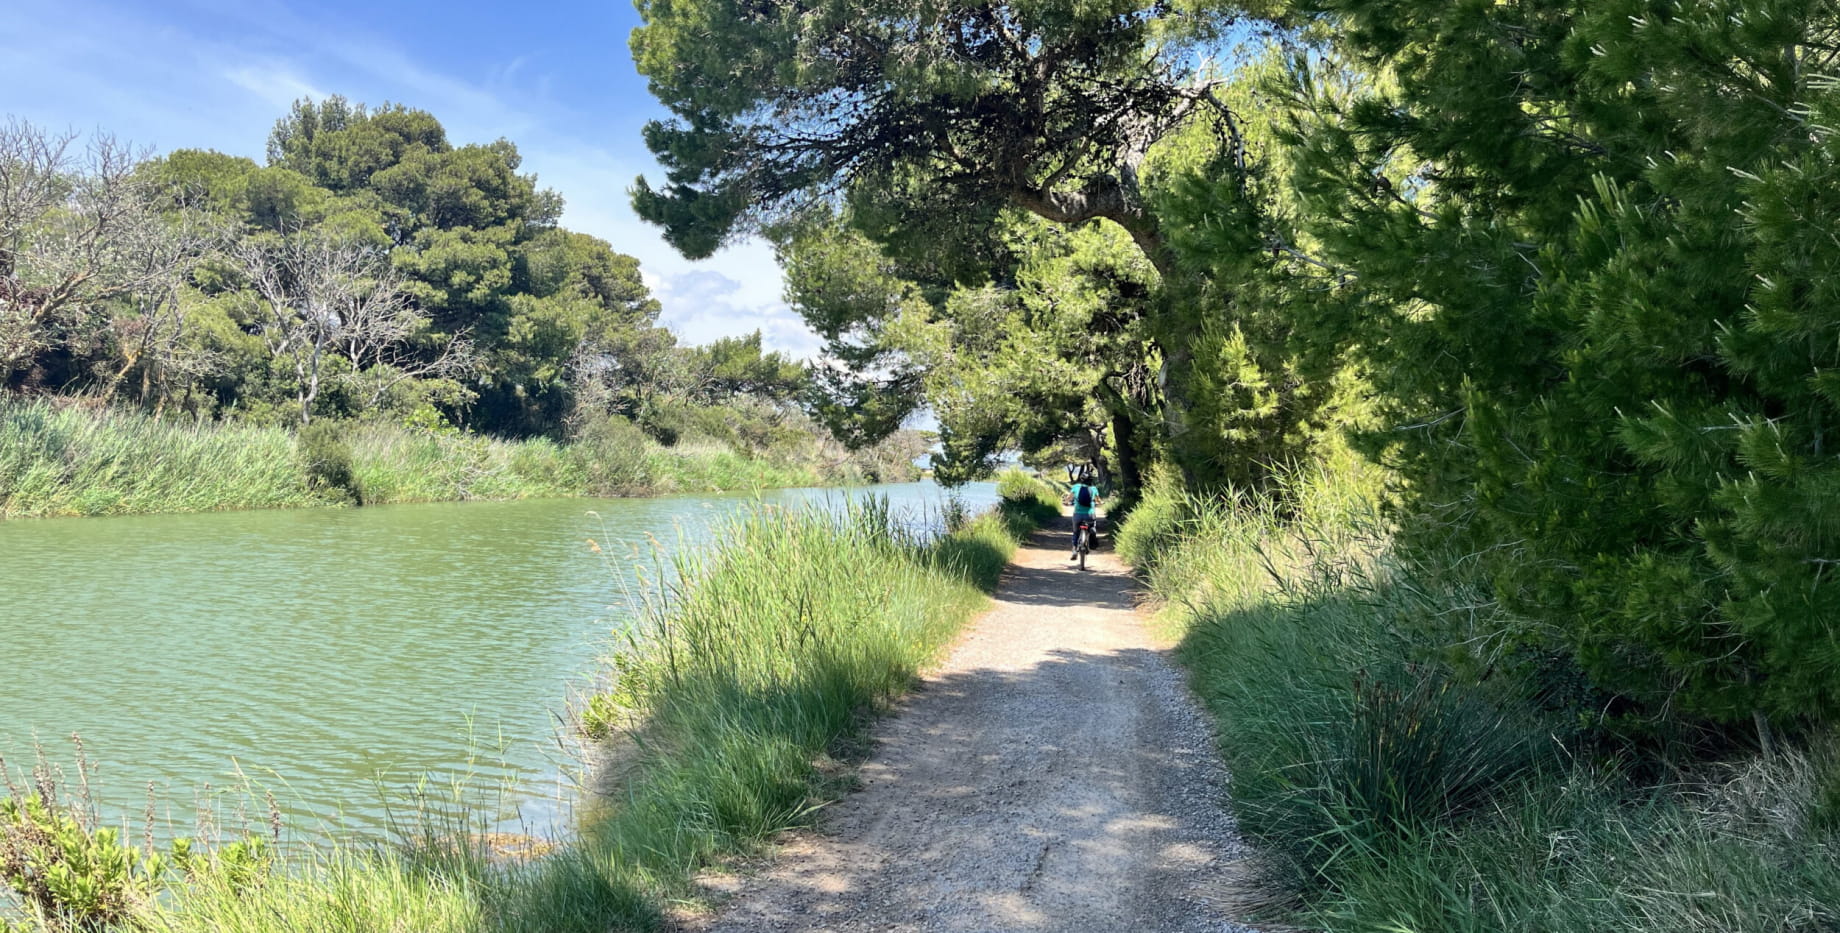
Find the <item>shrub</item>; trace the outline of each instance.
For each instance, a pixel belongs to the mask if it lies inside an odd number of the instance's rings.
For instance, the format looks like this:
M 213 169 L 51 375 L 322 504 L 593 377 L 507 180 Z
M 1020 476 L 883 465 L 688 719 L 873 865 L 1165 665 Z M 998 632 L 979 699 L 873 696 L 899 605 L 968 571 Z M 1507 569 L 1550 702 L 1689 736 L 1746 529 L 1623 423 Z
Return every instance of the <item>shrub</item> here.
M 6 774 L 6 796 L 0 799 L 0 881 L 11 890 L 29 917 L 43 929 L 93 931 L 142 927 L 156 909 L 161 895 L 178 884 L 208 881 L 248 892 L 268 876 L 273 860 L 263 839 L 253 836 L 233 841 L 212 851 L 185 838 L 175 839 L 164 852 L 154 848 L 150 838 L 143 850 L 125 842 L 122 829 L 100 826 L 87 794 L 87 782 L 77 799 L 64 801 L 54 772 L 41 756 L 28 787 L 22 787 Z M 77 769 L 88 768 L 78 741 Z M 12 930 L 0 917 L 0 930 Z
M 0 877 L 17 894 L 31 913 L 53 929 L 100 930 L 115 926 L 144 910 L 162 884 L 165 864 L 159 855 L 144 856 L 138 849 L 122 843 L 117 829 L 95 827 L 51 798 L 36 793 L 14 794 L 0 802 Z
M 591 417 L 578 431 L 568 452 L 583 471 L 589 492 L 605 495 L 645 490 L 652 487 L 656 480 L 651 453 L 657 445 L 638 425 L 618 415 L 598 414 Z
M 1041 480 L 1018 469 L 1009 469 L 997 477 L 998 496 L 1006 511 L 1023 515 L 1036 524 L 1046 524 L 1060 517 L 1060 495 L 1055 489 Z
M 334 498 L 343 498 L 358 504 L 363 503 L 363 494 L 354 470 L 352 450 L 340 425 L 331 421 L 322 420 L 305 425 L 298 434 L 298 443 L 302 467 L 310 487 Z
M 1153 472 L 1132 509 L 1128 520 L 1114 530 L 1114 543 L 1120 558 L 1141 570 L 1148 571 L 1155 566 L 1160 555 L 1173 549 L 1181 537 L 1183 519 L 1187 514 L 1189 504 L 1180 483 L 1179 474 L 1167 468 L 1159 468 Z

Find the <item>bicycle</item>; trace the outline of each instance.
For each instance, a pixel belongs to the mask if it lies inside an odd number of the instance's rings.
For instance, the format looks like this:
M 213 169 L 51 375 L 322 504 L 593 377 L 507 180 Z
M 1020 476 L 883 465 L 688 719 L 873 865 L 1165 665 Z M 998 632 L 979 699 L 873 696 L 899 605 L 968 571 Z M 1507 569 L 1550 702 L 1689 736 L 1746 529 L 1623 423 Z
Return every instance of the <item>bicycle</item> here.
M 1086 557 L 1091 549 L 1096 531 L 1096 519 L 1088 518 L 1078 520 L 1078 527 L 1076 537 L 1079 568 L 1083 572 L 1086 568 Z

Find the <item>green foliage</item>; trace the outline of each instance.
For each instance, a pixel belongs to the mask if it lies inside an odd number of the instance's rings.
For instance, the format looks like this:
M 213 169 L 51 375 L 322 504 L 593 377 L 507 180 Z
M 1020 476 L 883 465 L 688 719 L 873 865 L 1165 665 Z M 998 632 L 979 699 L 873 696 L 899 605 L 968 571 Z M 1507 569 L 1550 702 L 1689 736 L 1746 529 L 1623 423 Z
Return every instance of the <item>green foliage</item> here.
M 1615 775 L 1577 769 L 1549 782 L 1511 789 L 1489 816 L 1419 836 L 1396 849 L 1358 854 L 1337 867 L 1338 886 L 1297 919 L 1317 929 L 1371 933 L 1409 929 L 1486 930 L 1529 928 L 1574 933 L 1608 930 L 1710 933 L 1829 929 L 1840 919 L 1834 907 L 1840 891 L 1840 842 L 1832 833 L 1814 831 L 1802 818 L 1809 791 L 1806 765 L 1798 756 L 1722 769 L 1681 787 L 1646 788 Z
M 1511 779 L 1527 773 L 1553 746 L 1513 700 L 1465 679 L 1442 658 L 1439 630 L 1423 621 L 1461 592 L 1436 579 L 1413 578 L 1374 562 L 1379 543 L 1360 524 L 1375 506 L 1358 473 L 1325 472 L 1286 476 L 1303 517 L 1290 519 L 1260 500 L 1236 503 L 1182 495 L 1167 478 L 1154 487 L 1118 533 L 1121 554 L 1156 558 L 1144 568 L 1157 595 L 1179 607 L 1183 658 L 1196 671 L 1195 687 L 1234 736 L 1222 745 L 1235 778 L 1233 804 L 1243 828 L 1258 837 L 1294 884 L 1315 885 L 1353 853 L 1386 848 L 1471 812 Z
M 155 849 L 150 837 L 143 849 L 127 843 L 124 829 L 100 826 L 85 781 L 75 799 L 66 800 L 59 773 L 40 756 L 25 788 L 16 783 L 12 772 L 4 775 L 7 795 L 0 799 L 0 882 L 10 889 L 28 922 L 19 926 L 0 916 L 0 930 L 99 931 L 143 928 L 158 911 L 163 899 L 195 885 L 215 885 L 243 896 L 269 880 L 275 859 L 263 838 L 250 836 L 209 848 L 186 837 L 173 840 L 165 851 Z M 76 768 L 88 769 L 79 741 Z
M 1061 511 L 1060 497 L 1056 490 L 1038 478 L 1019 469 L 1009 469 L 997 476 L 997 490 L 1002 507 L 1006 513 L 1012 512 L 1026 517 L 1036 525 L 1049 525 L 1059 518 Z
M 323 420 L 305 426 L 298 432 L 297 441 L 302 465 L 309 487 L 334 499 L 347 498 L 352 502 L 361 504 L 364 500 L 363 489 L 355 475 L 351 448 L 344 438 L 344 428 L 337 423 Z
M 741 15 L 719 2 L 644 2 L 631 41 L 634 60 L 672 119 L 647 124 L 644 138 L 667 172 L 660 188 L 641 178 L 632 196 L 639 215 L 664 227 L 666 239 L 689 257 L 706 257 L 737 233 L 751 232 L 843 187 L 870 201 L 887 194 L 927 229 L 963 229 L 963 210 L 1010 201 L 1062 222 L 1109 215 L 1147 230 L 1152 225 L 1139 213 L 1128 165 L 1183 111 L 1181 89 L 1194 72 L 1193 48 L 1225 19 L 1203 9 L 1176 10 L 1152 4 L 1099 4 L 1070 0 L 1048 4 L 884 3 L 827 0 L 807 8 Z M 838 35 L 855 35 L 861 40 L 838 44 Z
M 268 166 L 207 151 L 180 150 L 135 169 L 156 199 L 166 231 L 148 237 L 186 255 L 164 280 L 139 283 L 146 294 L 122 295 L 111 324 L 55 372 L 41 370 L 32 378 L 56 391 L 88 391 L 157 408 L 180 404 L 192 413 L 278 423 L 288 398 L 298 402 L 297 420 L 401 416 L 428 404 L 439 407 L 450 421 L 495 434 L 561 438 L 570 419 L 605 402 L 593 380 L 598 373 L 639 371 L 650 379 L 658 368 L 626 358 L 659 343 L 658 307 L 640 278 L 637 262 L 600 239 L 558 228 L 561 199 L 518 171 L 522 159 L 509 141 L 454 147 L 433 115 L 395 105 L 373 109 L 336 97 L 296 103 L 271 134 Z M 393 291 L 405 296 L 404 312 L 392 326 L 366 326 L 353 313 L 303 317 L 295 306 L 311 301 L 258 301 L 248 262 L 236 261 L 262 244 L 282 245 L 304 239 L 332 242 L 386 258 Z M 246 241 L 229 245 L 198 230 L 241 231 Z M 311 280 L 295 262 L 280 282 Z M 282 325 L 301 316 L 299 334 Z M 90 373 L 117 374 L 99 384 Z
M 1581 738 L 1575 707 L 1543 693 L 1544 677 L 1517 659 L 1498 634 L 1515 620 L 1488 599 L 1468 557 L 1406 563 L 1388 552 L 1373 478 L 1357 471 L 1325 470 L 1287 476 L 1290 516 L 1252 501 L 1228 507 L 1159 482 L 1120 532 L 1120 548 L 1155 557 L 1143 569 L 1182 637 L 1179 653 L 1220 729 L 1220 747 L 1234 775 L 1232 802 L 1240 827 L 1254 842 L 1273 920 L 1329 931 L 1489 930 L 1623 931 L 1827 929 L 1840 884 L 1840 837 L 1819 821 L 1823 773 L 1818 756 L 1790 750 L 1771 758 L 1666 772 L 1660 785 L 1645 784 L 1623 754 L 1599 756 Z
M 325 501 L 307 486 L 292 435 L 281 429 L 163 421 L 132 413 L 95 411 L 43 402 L 0 401 L 0 514 L 19 516 L 120 514 L 145 512 L 310 506 Z
M 1114 529 L 1113 544 L 1120 558 L 1141 571 L 1153 570 L 1163 563 L 1166 556 L 1173 557 L 1182 534 L 1184 521 L 1193 505 L 1184 495 L 1179 477 L 1169 470 L 1158 470 L 1152 476 L 1129 513 L 1128 520 Z
M 581 428 L 571 446 L 570 452 L 585 473 L 590 491 L 602 495 L 617 494 L 623 490 L 646 489 L 654 484 L 653 460 L 649 452 L 652 444 L 643 431 L 631 422 L 617 415 L 607 415 L 594 418 Z
M 799 398 L 806 391 L 808 379 L 805 367 L 777 352 L 763 352 L 760 331 L 747 336 L 720 339 L 708 345 L 690 349 L 688 362 L 697 395 L 706 401 L 717 402 L 743 396 L 775 401 L 783 401 Z
M 1365 443 L 1403 475 L 1411 546 L 1477 552 L 1498 595 L 1526 618 L 1516 634 L 1533 647 L 1571 652 L 1631 725 L 1681 717 L 1751 727 L 1830 718 L 1840 701 L 1830 621 L 1839 597 L 1827 581 L 1834 468 L 1822 447 L 1835 402 L 1820 391 L 1835 348 L 1810 336 L 1831 321 L 1832 274 L 1840 247 L 1807 231 L 1832 226 L 1832 207 L 1811 192 L 1831 190 L 1840 149 L 1822 119 L 1840 104 L 1831 82 L 1817 76 L 1837 25 L 1831 7 L 1804 1 L 1656 6 L 1651 3 L 1472 5 L 1328 2 L 1342 61 L 1386 78 L 1347 92 L 1298 67 L 1297 182 L 1307 226 L 1363 310 L 1358 326 L 1320 335 L 1358 352 L 1374 379 L 1388 423 Z
M 510 442 L 440 427 L 404 426 L 380 422 L 314 422 L 297 435 L 283 428 L 165 421 L 128 411 L 0 401 L 0 514 L 16 517 L 210 511 L 232 509 L 439 501 L 760 489 L 857 481 L 873 474 L 885 480 L 912 480 L 917 450 L 898 441 L 851 456 L 822 440 L 810 425 L 794 421 L 767 423 L 759 412 L 725 408 L 713 415 L 732 437 L 664 448 L 618 415 L 591 419 L 573 442 L 564 445 L 542 438 Z
M 121 841 L 119 830 L 86 825 L 79 815 L 34 792 L 0 798 L 0 876 L 35 916 L 54 929 L 101 930 L 115 926 L 146 909 L 161 884 L 167 864 L 160 855 L 147 855 Z

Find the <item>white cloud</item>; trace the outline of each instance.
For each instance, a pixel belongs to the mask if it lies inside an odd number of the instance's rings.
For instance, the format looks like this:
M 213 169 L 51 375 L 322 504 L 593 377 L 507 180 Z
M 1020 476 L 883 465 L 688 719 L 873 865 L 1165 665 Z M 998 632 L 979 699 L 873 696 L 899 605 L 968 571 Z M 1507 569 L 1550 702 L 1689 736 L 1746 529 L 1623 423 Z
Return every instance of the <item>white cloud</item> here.
M 226 79 L 253 94 L 278 115 L 285 113 L 294 102 L 304 97 L 320 101 L 330 95 L 326 92 L 290 73 L 284 65 L 271 62 L 260 65 L 245 65 L 227 69 L 222 73 Z
M 743 335 L 757 330 L 762 333 L 763 346 L 802 359 L 816 357 L 822 342 L 782 301 L 752 302 L 743 283 L 711 269 L 693 269 L 679 274 L 660 276 L 654 290 L 664 308 L 660 321 L 687 343 L 707 343 L 721 337 Z

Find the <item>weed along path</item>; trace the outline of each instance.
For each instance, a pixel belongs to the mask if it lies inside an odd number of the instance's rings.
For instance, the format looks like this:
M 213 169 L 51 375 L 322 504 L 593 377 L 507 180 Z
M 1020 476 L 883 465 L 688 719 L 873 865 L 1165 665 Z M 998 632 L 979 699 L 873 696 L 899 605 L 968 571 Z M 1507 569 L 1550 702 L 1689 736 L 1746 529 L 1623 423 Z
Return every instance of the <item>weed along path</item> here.
M 1222 802 L 1226 777 L 1213 747 L 1212 733 L 1175 667 L 1134 606 L 1135 583 L 1110 553 L 1093 554 L 1084 573 L 1067 560 L 1066 532 L 1039 533 L 1017 555 L 991 610 L 974 622 L 943 663 L 876 731 L 874 748 L 861 772 L 862 789 L 827 809 L 816 830 L 795 835 L 752 878 L 707 880 L 733 892 L 713 915 L 685 921 L 686 929 L 730 933 L 769 931 L 1242 931 L 1225 910 L 1242 851 Z

